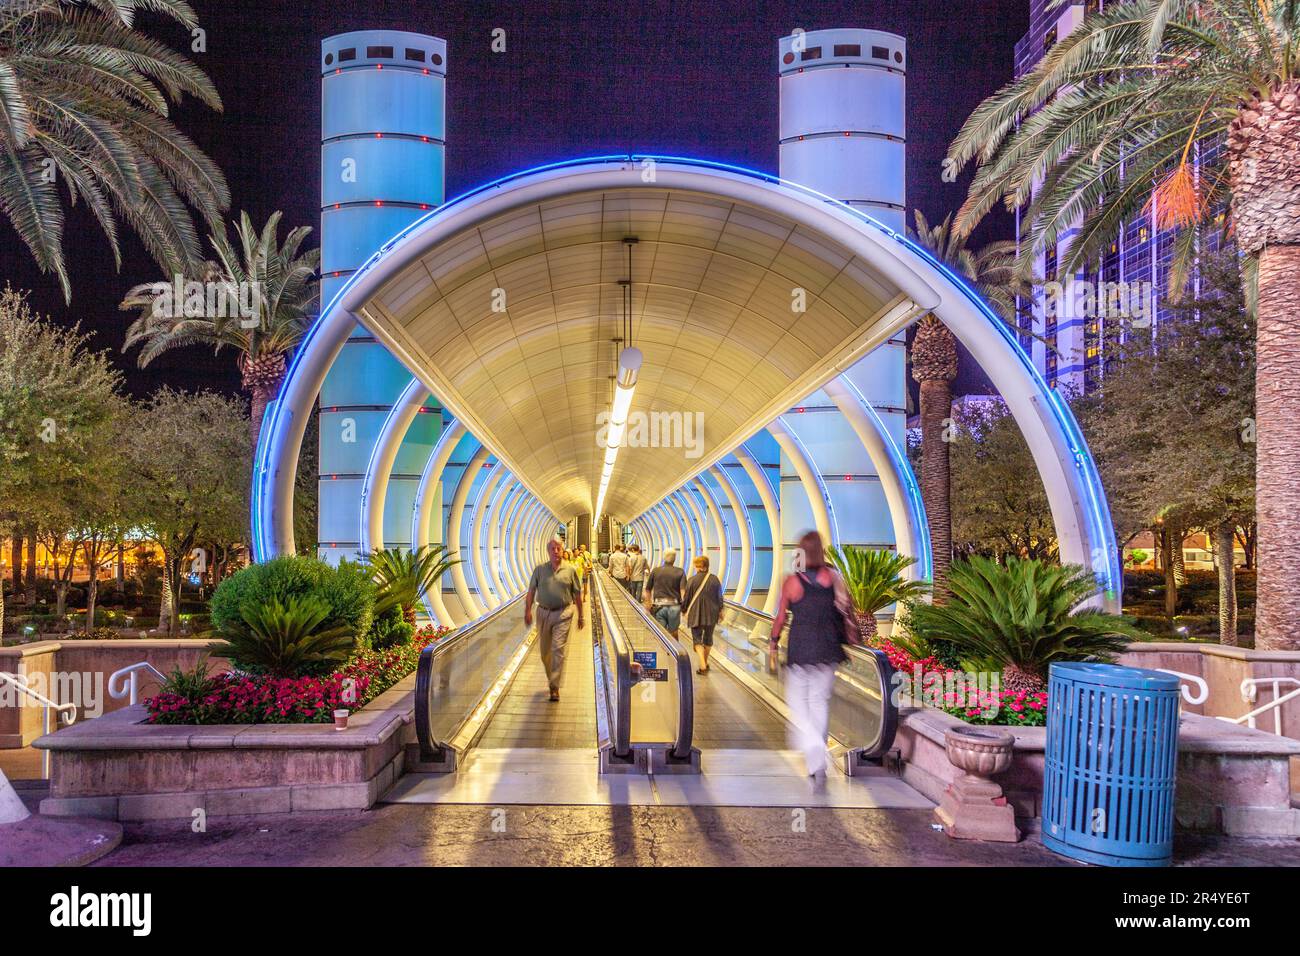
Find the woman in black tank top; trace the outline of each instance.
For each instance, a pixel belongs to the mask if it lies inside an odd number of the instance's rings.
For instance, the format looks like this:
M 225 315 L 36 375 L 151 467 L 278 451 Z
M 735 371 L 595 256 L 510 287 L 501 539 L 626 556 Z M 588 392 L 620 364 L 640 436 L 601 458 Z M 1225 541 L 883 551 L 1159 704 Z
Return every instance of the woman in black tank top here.
M 845 630 L 846 617 L 837 603 L 837 575 L 825 562 L 821 538 L 817 532 L 808 532 L 800 538 L 801 569 L 784 580 L 770 639 L 770 652 L 774 660 L 788 615 L 789 623 L 785 678 L 787 703 L 793 716 L 792 742 L 802 750 L 814 788 L 820 790 L 826 783 L 826 743 L 836 667 L 847 658 L 842 646 L 845 639 L 853 640 L 856 635 Z

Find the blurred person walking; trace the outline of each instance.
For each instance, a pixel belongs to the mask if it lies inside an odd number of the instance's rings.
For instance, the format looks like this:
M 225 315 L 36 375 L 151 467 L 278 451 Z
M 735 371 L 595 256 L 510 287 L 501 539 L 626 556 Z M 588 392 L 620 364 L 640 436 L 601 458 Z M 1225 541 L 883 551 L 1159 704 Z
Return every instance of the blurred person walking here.
M 806 768 L 815 790 L 825 789 L 827 768 L 826 742 L 829 725 L 829 711 L 837 666 L 847 659 L 842 644 L 861 642 L 848 591 L 840 575 L 826 563 L 822 538 L 812 530 L 800 537 L 798 570 L 784 578 L 770 637 L 769 654 L 775 665 L 780 638 L 789 617 L 785 673 L 786 700 L 792 711 L 792 741 L 804 754 Z

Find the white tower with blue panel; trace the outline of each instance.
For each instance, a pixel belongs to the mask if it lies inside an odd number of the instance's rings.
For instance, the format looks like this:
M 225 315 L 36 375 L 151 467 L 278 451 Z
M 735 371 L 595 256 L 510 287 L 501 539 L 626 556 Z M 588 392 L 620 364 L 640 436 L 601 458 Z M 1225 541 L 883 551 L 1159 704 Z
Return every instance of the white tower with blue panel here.
M 321 198 L 322 309 L 382 244 L 444 201 L 446 41 L 435 37 L 400 31 L 375 30 L 348 33 L 324 39 L 321 52 L 322 96 Z M 318 554 L 330 562 L 356 557 L 362 484 L 375 442 L 394 402 L 412 377 L 388 351 L 358 326 L 330 370 L 320 394 L 320 436 Z M 384 539 L 387 546 L 409 545 L 411 508 L 421 470 L 441 430 L 441 410 L 431 397 L 413 422 L 394 464 L 385 504 Z
M 888 32 L 863 29 L 832 29 L 793 34 L 778 41 L 779 99 L 779 166 L 781 178 L 807 186 L 854 207 L 892 229 L 903 233 L 906 227 L 905 118 L 906 46 L 904 38 Z M 782 418 L 820 474 L 833 525 L 841 544 L 894 547 L 893 527 L 879 477 L 853 429 L 826 394 L 819 390 Z M 855 364 L 846 376 L 878 413 L 900 448 L 905 446 L 907 392 L 905 338 L 902 333 Z M 815 527 L 814 518 L 790 460 L 781 455 L 781 531 L 788 557 L 800 531 Z

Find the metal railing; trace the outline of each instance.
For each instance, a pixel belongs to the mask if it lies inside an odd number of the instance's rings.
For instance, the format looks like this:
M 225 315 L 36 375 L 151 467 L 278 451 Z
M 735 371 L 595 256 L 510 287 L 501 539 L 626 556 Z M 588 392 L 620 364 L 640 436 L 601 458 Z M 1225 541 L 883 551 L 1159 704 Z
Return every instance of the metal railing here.
M 42 736 L 50 735 L 50 714 L 52 710 L 63 715 L 65 727 L 75 723 L 77 707 L 74 703 L 59 704 L 34 690 L 28 684 L 28 676 L 22 675 L 0 672 L 0 683 L 6 683 L 42 705 L 43 709 Z M 48 780 L 50 773 L 51 750 L 45 749 L 42 754 L 42 776 Z
M 667 653 L 671 664 L 667 686 L 675 692 L 675 719 L 664 723 L 673 723 L 672 740 L 663 742 L 671 744 L 670 755 L 676 761 L 691 761 L 694 732 L 694 704 L 693 667 L 689 653 L 675 637 L 668 635 L 656 619 L 602 568 L 595 572 L 603 605 L 610 613 L 613 619 L 611 626 L 617 626 L 632 651 L 653 649 L 646 647 L 637 648 L 637 636 L 641 637 L 643 643 L 652 643 Z M 645 703 L 640 712 L 646 724 L 652 707 L 662 706 L 659 694 L 646 698 L 638 698 L 638 703 Z M 648 742 L 646 732 L 633 729 L 638 742 Z M 632 687 L 630 680 L 628 693 L 631 698 Z M 629 700 L 629 715 L 633 705 Z
M 894 693 L 894 669 L 884 651 L 864 646 L 844 645 L 847 660 L 838 667 L 831 705 L 829 736 L 846 761 L 846 770 L 851 773 L 856 765 L 882 757 L 892 747 L 898 726 L 898 708 Z M 715 632 L 715 660 L 721 649 L 722 659 L 742 672 L 742 678 L 768 696 L 784 703 L 784 686 L 779 673 L 785 665 L 785 644 L 781 645 L 776 661 L 772 661 L 768 651 L 774 617 L 727 599 Z M 720 637 L 724 647 L 716 646 Z
M 141 661 L 113 672 L 109 677 L 107 685 L 109 695 L 114 699 L 122 699 L 127 696 L 129 705 L 134 705 L 138 703 L 139 691 L 139 674 L 143 671 L 149 672 L 161 682 L 166 680 L 166 676 L 149 662 Z
M 458 754 L 463 754 L 481 733 L 533 643 L 537 628 L 525 626 L 522 620 L 522 594 L 477 619 L 466 624 L 447 637 L 424 648 L 417 665 L 415 695 L 415 725 L 421 760 L 454 771 Z
M 591 610 L 592 633 L 597 693 L 597 718 L 600 746 L 608 748 L 617 759 L 625 760 L 631 755 L 631 712 L 632 664 L 631 649 L 605 592 L 608 575 L 602 570 L 591 575 L 594 601 Z
M 1202 677 L 1164 668 L 1156 668 L 1161 672 L 1170 674 L 1180 679 L 1180 693 L 1183 700 L 1190 705 L 1197 705 L 1202 704 L 1208 699 L 1209 689 L 1207 682 Z M 1197 687 L 1197 692 L 1194 696 L 1188 685 Z
M 1272 700 L 1237 718 L 1219 716 L 1217 719 L 1240 725 L 1244 724 L 1253 729 L 1257 729 L 1257 718 L 1272 711 L 1275 734 L 1282 736 L 1282 719 L 1281 706 L 1291 700 L 1300 698 L 1300 679 L 1291 677 L 1272 677 L 1246 678 L 1241 683 L 1241 694 L 1244 701 L 1252 703 L 1257 700 L 1260 686 L 1266 685 L 1271 688 L 1273 696 Z M 1295 685 L 1295 689 L 1283 694 L 1280 689 L 1284 685 Z

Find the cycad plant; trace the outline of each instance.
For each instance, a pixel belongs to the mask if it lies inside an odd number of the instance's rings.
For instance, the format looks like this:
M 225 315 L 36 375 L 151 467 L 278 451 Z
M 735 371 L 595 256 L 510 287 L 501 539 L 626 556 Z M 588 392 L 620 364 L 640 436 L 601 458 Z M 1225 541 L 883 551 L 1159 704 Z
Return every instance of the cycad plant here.
M 934 597 L 940 604 L 947 596 L 947 571 L 952 555 L 951 489 L 949 443 L 944 434 L 952 415 L 952 384 L 958 373 L 959 354 L 954 334 L 932 313 L 920 319 L 910 350 L 911 377 L 919 384 L 919 411 L 921 422 L 921 487 L 934 556 Z M 967 237 L 953 230 L 951 214 L 933 226 L 919 209 L 914 212 L 916 241 L 968 280 L 1006 321 L 1015 320 L 1017 291 L 1028 291 L 1027 284 L 1017 282 L 1016 243 L 1009 241 L 994 242 L 976 251 L 967 246 Z
M 973 661 L 982 669 L 1001 670 L 1004 689 L 1034 691 L 1045 688 L 1050 663 L 1086 660 L 1111 660 L 1131 642 L 1145 636 L 1128 618 L 1080 607 L 1100 590 L 1093 573 L 1079 566 L 1050 564 L 1036 559 L 1008 558 L 1005 566 L 980 555 L 952 564 L 950 577 L 951 595 L 948 604 L 939 606 L 916 603 L 909 606 L 907 629 L 928 646 L 947 643 L 961 657 Z
M 916 560 L 892 551 L 852 546 L 843 548 L 833 547 L 829 550 L 830 561 L 843 577 L 854 606 L 855 613 L 862 636 L 869 642 L 877 635 L 875 613 L 892 604 L 916 600 L 928 593 L 928 582 L 904 579 L 903 574 Z
M 414 549 L 392 548 L 376 550 L 362 558 L 371 570 L 378 589 L 378 602 L 381 607 L 386 603 L 395 603 L 401 608 L 403 616 L 408 624 L 414 625 L 416 620 L 416 607 L 424 593 L 439 585 L 443 574 L 453 566 L 462 562 L 460 558 L 451 558 L 444 545 L 424 545 Z
M 1241 255 L 1244 285 L 1258 304 L 1256 398 L 1257 505 L 1260 560 L 1256 622 L 1259 647 L 1300 647 L 1297 563 L 1287 559 L 1300 532 L 1300 444 L 1294 440 L 1294 423 L 1300 419 L 1300 322 L 1300 130 L 1300 3 L 1295 0 L 1131 0 L 1106 4 L 1053 46 L 1035 68 L 991 97 L 974 110 L 949 150 L 957 168 L 974 160 L 978 165 L 967 200 L 955 220 L 956 231 L 966 235 L 999 200 L 1021 211 L 1023 234 L 1036 253 L 1069 239 L 1059 258 L 1062 275 L 1073 275 L 1099 261 L 1130 220 L 1151 217 L 1158 228 L 1177 228 L 1169 284 L 1180 291 L 1210 229 L 1229 231 Z
M 185 0 L 25 0 L 0 4 L 0 208 L 44 272 L 53 272 L 70 301 L 71 287 L 62 247 L 64 220 L 62 190 L 70 203 L 84 202 L 101 227 L 120 266 L 118 219 L 126 221 L 159 265 L 171 273 L 185 271 L 201 259 L 200 242 L 188 206 L 195 209 L 212 225 L 229 205 L 229 191 L 220 170 L 168 117 L 187 94 L 220 111 L 222 102 L 206 74 L 193 63 L 134 26 L 135 14 L 144 11 L 179 23 L 188 31 L 197 27 L 195 12 Z
M 295 595 L 281 600 L 274 598 L 259 602 L 249 602 L 240 610 L 241 622 L 227 624 L 219 631 L 227 646 L 217 649 L 242 670 L 278 677 L 294 677 L 326 672 L 345 662 L 355 650 L 356 634 L 351 628 L 344 626 L 321 628 L 332 612 L 330 604 L 322 598 L 312 595 Z
M 160 295 L 174 299 L 172 281 L 148 283 L 131 288 L 119 308 L 140 311 L 140 316 L 129 326 L 123 348 L 140 345 L 139 366 L 144 367 L 164 351 L 191 345 L 208 345 L 218 351 L 227 347 L 237 351 L 243 386 L 251 395 L 251 437 L 254 454 L 266 406 L 278 393 L 286 371 L 286 356 L 297 345 L 312 321 L 318 294 L 317 270 L 320 254 L 318 249 L 300 250 L 311 231 L 310 227 L 295 227 L 280 243 L 278 233 L 282 212 L 273 213 L 259 232 L 246 212 L 241 214 L 235 229 L 237 245 L 231 243 L 224 231 L 215 231 L 210 238 L 216 257 L 187 279 L 214 286 L 226 303 L 252 302 L 256 313 L 248 318 L 229 308 L 216 315 L 190 315 L 184 304 L 171 301 L 170 308 L 157 309 Z

